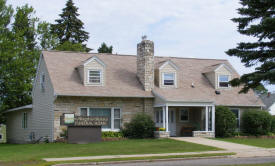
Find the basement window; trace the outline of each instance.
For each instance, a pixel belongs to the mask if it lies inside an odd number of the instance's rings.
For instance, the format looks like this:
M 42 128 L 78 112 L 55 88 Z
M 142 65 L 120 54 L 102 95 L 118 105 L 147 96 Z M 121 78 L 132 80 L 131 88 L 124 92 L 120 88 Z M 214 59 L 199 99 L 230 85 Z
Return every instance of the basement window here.
M 174 85 L 175 83 L 175 73 L 163 73 L 163 85 Z
M 101 70 L 88 70 L 88 82 L 92 84 L 100 84 L 101 82 L 101 77 L 102 73 Z
M 229 75 L 219 75 L 219 87 L 229 87 Z

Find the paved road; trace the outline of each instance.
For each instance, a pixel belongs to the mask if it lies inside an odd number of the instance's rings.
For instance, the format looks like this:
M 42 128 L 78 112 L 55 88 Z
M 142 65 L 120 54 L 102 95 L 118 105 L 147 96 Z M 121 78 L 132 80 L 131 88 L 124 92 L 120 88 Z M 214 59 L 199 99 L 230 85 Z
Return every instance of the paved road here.
M 249 164 L 268 163 L 275 163 L 275 157 L 255 157 L 251 158 L 230 158 L 202 159 L 183 160 L 165 161 L 144 162 L 132 163 L 125 163 L 113 164 L 115 163 L 109 164 L 103 164 L 97 163 L 98 165 L 111 166 L 210 166 L 214 165 L 218 166 L 222 165 L 241 164 Z M 87 164 L 74 164 L 72 165 L 75 166 L 91 166 L 96 164 L 94 163 L 89 164 L 85 163 Z M 69 165 L 61 165 L 64 166 L 72 166 L 71 164 L 67 164 Z

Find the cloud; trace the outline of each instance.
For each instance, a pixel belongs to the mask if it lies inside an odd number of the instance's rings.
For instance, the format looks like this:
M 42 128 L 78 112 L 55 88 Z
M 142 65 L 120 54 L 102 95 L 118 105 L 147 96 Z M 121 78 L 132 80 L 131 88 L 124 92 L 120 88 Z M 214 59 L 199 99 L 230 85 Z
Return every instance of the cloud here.
M 80 19 L 85 23 L 85 30 L 90 33 L 90 38 L 88 42 L 88 46 L 97 50 L 101 43 L 105 42 L 109 45 L 114 45 L 114 53 L 129 54 L 136 54 L 136 44 L 141 40 L 141 36 L 145 34 L 155 42 L 155 54 L 161 56 L 175 56 L 205 58 L 211 58 L 228 59 L 240 74 L 252 72 L 254 68 L 245 68 L 238 58 L 226 56 L 225 51 L 236 46 L 237 42 L 251 40 L 253 39 L 240 35 L 236 30 L 236 25 L 230 19 L 237 16 L 236 8 L 240 7 L 239 0 L 207 0 L 209 1 L 201 0 L 118 0 L 73 0 L 79 9 Z M 27 3 L 31 5 L 35 8 L 37 16 L 43 20 L 53 23 L 60 13 L 67 0 L 10 0 L 7 2 L 15 6 Z

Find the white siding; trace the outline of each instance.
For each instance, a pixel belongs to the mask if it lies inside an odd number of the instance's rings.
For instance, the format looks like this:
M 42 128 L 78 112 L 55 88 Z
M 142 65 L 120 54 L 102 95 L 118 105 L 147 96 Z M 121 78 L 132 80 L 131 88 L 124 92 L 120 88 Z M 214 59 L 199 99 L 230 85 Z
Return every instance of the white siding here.
M 31 117 L 32 112 L 29 108 L 29 110 L 25 110 L 10 112 L 7 115 L 7 139 L 9 143 L 25 143 L 30 141 L 29 137 L 31 128 Z M 25 112 L 27 112 L 27 119 L 28 117 L 27 124 L 27 128 L 22 128 L 22 124 L 23 114 Z
M 271 115 L 275 115 L 275 103 L 274 103 L 268 108 L 270 109 L 268 109 Z
M 168 63 L 160 69 L 159 70 L 159 78 L 158 76 L 159 82 L 159 87 L 164 88 L 177 88 L 177 82 L 178 84 L 177 77 L 177 70 L 172 66 Z M 162 78 L 163 73 L 174 73 L 175 75 L 175 81 L 174 85 L 163 85 L 163 76 Z
M 33 91 L 33 110 L 31 119 L 32 121 L 32 131 L 35 132 L 35 139 L 40 139 L 38 138 L 48 136 L 52 142 L 53 136 L 53 132 L 54 112 L 53 114 L 54 107 L 53 103 L 54 99 L 54 92 L 52 84 L 46 66 L 43 56 L 41 56 L 37 74 L 36 79 L 36 80 Z M 43 92 L 41 91 L 40 84 L 40 77 L 41 73 L 45 73 L 45 91 Z
M 103 64 L 101 64 L 96 60 L 95 59 L 93 60 L 87 64 L 85 64 L 84 69 L 84 85 L 89 86 L 93 86 L 93 84 L 90 84 L 88 81 L 88 70 L 92 69 L 93 70 L 101 70 L 102 74 L 101 79 L 101 84 L 98 85 L 97 83 L 96 86 L 103 86 L 105 83 L 105 72 L 104 68 L 105 70 L 104 66 L 101 65 Z

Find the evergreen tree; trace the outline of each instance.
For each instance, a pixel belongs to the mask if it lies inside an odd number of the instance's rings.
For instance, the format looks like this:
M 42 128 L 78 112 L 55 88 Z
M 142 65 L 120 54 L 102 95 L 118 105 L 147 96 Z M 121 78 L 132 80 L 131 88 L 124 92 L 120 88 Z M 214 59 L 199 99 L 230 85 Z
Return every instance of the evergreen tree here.
M 104 41 L 98 49 L 98 53 L 112 53 L 113 49 L 113 47 L 112 46 L 108 47 Z
M 52 33 L 57 35 L 59 39 L 60 43 L 60 45 L 70 42 L 72 44 L 81 44 L 85 51 L 86 52 L 88 52 L 92 49 L 88 48 L 87 48 L 86 44 L 82 44 L 87 41 L 88 41 L 89 37 L 89 33 L 85 31 L 84 30 L 84 23 L 79 19 L 78 18 L 79 14 L 77 13 L 78 9 L 74 4 L 72 0 L 68 0 L 64 9 L 63 7 L 62 13 L 58 16 L 60 16 L 60 19 L 55 20 L 57 24 L 52 24 Z
M 246 67 L 249 67 L 257 65 L 254 72 L 247 74 L 245 74 L 239 78 L 231 80 L 232 87 L 233 86 L 245 85 L 239 93 L 246 93 L 250 89 L 254 89 L 258 87 L 261 83 L 275 84 L 275 24 L 275 0 L 240 0 L 242 7 L 238 9 L 238 13 L 242 16 L 238 18 L 232 18 L 233 22 L 238 23 L 238 32 L 244 35 L 254 37 L 258 39 L 256 42 L 242 42 L 238 44 L 236 48 L 230 49 L 225 53 L 231 56 L 236 56 L 240 58 L 242 63 L 244 63 Z

